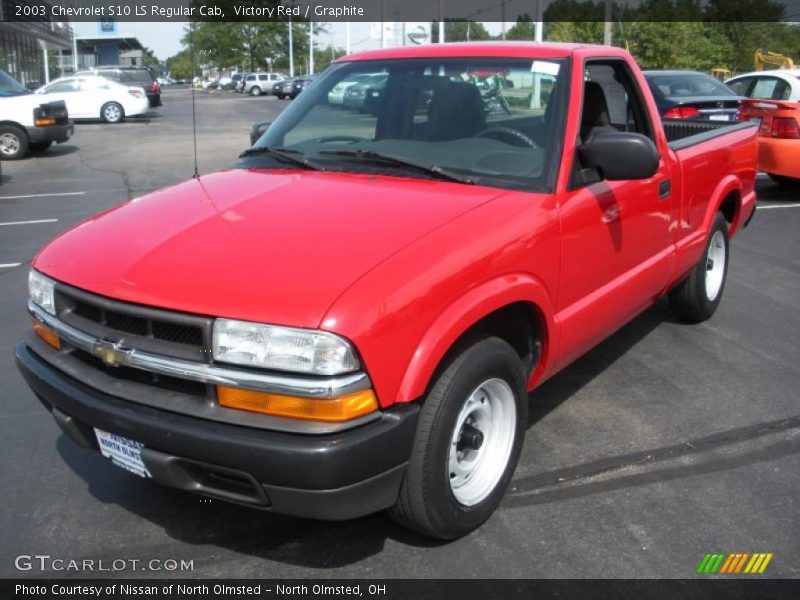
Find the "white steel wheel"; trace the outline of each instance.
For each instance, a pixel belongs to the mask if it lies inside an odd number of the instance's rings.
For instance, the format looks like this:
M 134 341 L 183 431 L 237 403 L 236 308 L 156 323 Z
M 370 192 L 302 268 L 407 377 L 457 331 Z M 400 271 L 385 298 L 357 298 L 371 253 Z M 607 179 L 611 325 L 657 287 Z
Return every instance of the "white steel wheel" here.
M 717 297 L 721 289 L 725 274 L 726 250 L 726 246 L 724 236 L 721 231 L 715 231 L 711 239 L 708 249 L 706 260 L 705 285 L 706 295 L 709 301 L 714 301 Z
M 484 500 L 496 487 L 508 464 L 515 436 L 516 422 L 516 405 L 513 391 L 507 382 L 497 377 L 483 382 L 470 394 L 459 413 L 451 439 L 448 461 L 448 474 L 451 491 L 458 502 L 465 506 L 473 506 Z

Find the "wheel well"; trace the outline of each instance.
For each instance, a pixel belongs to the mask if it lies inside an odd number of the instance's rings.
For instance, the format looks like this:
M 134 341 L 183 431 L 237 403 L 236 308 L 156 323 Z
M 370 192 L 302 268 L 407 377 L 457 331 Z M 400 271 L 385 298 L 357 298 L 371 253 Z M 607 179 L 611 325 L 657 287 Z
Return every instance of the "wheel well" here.
M 502 307 L 485 316 L 460 335 L 437 367 L 429 383 L 429 387 L 453 359 L 477 338 L 491 336 L 503 339 L 514 349 L 522 361 L 528 375 L 533 371 L 540 359 L 544 342 L 542 316 L 534 305 L 527 302 L 517 302 Z
M 728 194 L 723 201 L 720 206 L 719 212 L 722 213 L 729 227 L 733 224 L 738 212 L 739 202 L 739 196 L 738 192 L 734 191 Z

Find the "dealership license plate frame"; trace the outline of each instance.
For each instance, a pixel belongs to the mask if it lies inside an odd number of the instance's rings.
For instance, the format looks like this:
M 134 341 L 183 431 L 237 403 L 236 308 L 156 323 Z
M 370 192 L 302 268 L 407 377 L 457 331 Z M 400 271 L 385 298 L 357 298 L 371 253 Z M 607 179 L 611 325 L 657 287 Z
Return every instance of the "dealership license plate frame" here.
M 94 428 L 95 434 L 101 454 L 105 457 L 110 459 L 115 465 L 129 472 L 144 478 L 151 478 L 152 476 L 141 458 L 141 452 L 145 445 L 116 434 L 107 432 L 98 428 Z

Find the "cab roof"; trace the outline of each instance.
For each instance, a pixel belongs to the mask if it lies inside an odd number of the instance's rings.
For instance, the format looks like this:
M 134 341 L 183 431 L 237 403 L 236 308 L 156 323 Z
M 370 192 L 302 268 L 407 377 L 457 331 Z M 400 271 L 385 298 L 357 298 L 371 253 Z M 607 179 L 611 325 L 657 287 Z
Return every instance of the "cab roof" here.
M 507 42 L 467 42 L 436 44 L 430 44 L 373 50 L 357 53 L 343 57 L 338 61 L 353 61 L 410 58 L 485 57 L 534 58 L 566 58 L 578 49 L 596 49 L 600 53 L 610 55 L 617 55 L 620 49 L 612 47 L 588 44 L 567 43 Z

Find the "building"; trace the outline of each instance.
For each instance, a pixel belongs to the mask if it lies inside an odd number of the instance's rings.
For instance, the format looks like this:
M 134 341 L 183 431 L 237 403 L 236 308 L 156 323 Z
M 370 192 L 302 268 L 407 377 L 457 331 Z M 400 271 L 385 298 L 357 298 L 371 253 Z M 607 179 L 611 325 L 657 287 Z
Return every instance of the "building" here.
M 111 36 L 101 37 L 78 37 L 75 42 L 78 52 L 77 71 L 98 66 L 113 65 L 122 65 L 135 66 L 142 65 L 144 48 L 137 38 L 133 37 Z M 62 67 L 65 72 L 74 72 L 76 66 L 72 56 L 72 48 L 62 53 Z
M 23 84 L 31 84 L 35 82 L 48 82 L 53 71 L 58 75 L 58 55 L 71 48 L 73 32 L 68 23 L 52 21 L 47 17 L 30 16 L 22 20 L 15 16 L 16 6 L 23 5 L 38 7 L 44 5 L 47 9 L 44 13 L 49 14 L 50 3 L 35 0 L 0 0 L 0 67 Z M 17 19 L 12 21 L 6 19 Z

